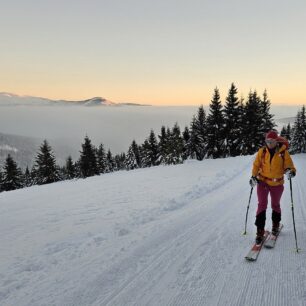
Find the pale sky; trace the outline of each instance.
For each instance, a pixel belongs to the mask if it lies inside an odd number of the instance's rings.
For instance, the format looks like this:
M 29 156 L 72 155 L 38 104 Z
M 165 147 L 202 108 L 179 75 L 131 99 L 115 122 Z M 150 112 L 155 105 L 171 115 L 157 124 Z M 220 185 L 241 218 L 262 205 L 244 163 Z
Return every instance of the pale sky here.
M 306 102 L 306 1 L 302 0 L 185 0 L 117 0 L 40 0 L 0 1 L 0 90 L 17 94 L 39 96 L 54 99 L 68 99 L 73 100 L 101 96 L 115 102 L 132 102 L 159 105 L 190 105 L 209 104 L 215 87 L 220 89 L 222 100 L 227 93 L 231 83 L 235 83 L 241 94 L 246 97 L 249 91 L 255 89 L 261 94 L 266 87 L 272 103 L 302 104 Z

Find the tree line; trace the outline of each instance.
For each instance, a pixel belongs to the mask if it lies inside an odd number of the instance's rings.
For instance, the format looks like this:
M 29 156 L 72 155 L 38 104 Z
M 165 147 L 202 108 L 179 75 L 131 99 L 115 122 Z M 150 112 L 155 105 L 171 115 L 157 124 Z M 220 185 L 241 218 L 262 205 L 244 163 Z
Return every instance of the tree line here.
M 306 153 L 306 115 L 305 106 L 302 106 L 301 110 L 299 110 L 295 118 L 295 120 L 292 128 L 290 124 L 290 122 L 287 126 L 283 126 L 282 130 L 281 131 L 281 136 L 282 136 L 288 139 L 290 143 L 290 149 L 289 149 L 292 154 L 301 153 Z
M 261 97 L 254 91 L 250 91 L 246 100 L 238 97 L 238 91 L 235 85 L 231 84 L 223 106 L 218 88 L 215 89 L 209 107 L 208 115 L 202 105 L 193 117 L 189 127 L 187 125 L 182 132 L 176 122 L 172 128 L 162 126 L 158 135 L 152 130 L 142 144 L 138 144 L 133 140 L 126 153 L 114 155 L 108 148 L 107 152 L 102 143 L 96 148 L 87 135 L 82 144 L 79 159 L 75 162 L 69 155 L 63 168 L 58 166 L 52 149 L 47 140 L 41 145 L 35 159 L 35 164 L 31 170 L 27 168 L 23 173 L 12 157 L 8 155 L 3 168 L 0 172 L 0 192 L 36 185 L 52 183 L 57 181 L 88 177 L 121 170 L 130 170 L 160 165 L 169 165 L 182 163 L 185 159 L 194 159 L 201 160 L 209 158 L 221 158 L 233 156 L 254 154 L 263 144 L 265 133 L 275 127 L 273 117 L 270 113 L 270 103 L 266 89 Z M 283 128 L 281 135 L 286 136 L 291 143 L 291 153 L 306 152 L 306 131 L 305 106 L 298 113 L 293 128 L 289 125 Z

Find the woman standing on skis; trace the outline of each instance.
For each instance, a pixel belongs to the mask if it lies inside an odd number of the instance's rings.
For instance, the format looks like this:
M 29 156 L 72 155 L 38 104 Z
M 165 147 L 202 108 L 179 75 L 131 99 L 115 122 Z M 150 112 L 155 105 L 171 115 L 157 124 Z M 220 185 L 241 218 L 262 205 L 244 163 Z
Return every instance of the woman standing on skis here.
M 288 146 L 288 143 L 282 143 L 285 139 L 278 136 L 277 132 L 272 130 L 267 133 L 265 139 L 266 146 L 259 149 L 253 164 L 252 176 L 250 182 L 251 187 L 257 186 L 258 205 L 255 224 L 257 227 L 256 244 L 262 244 L 265 229 L 266 213 L 269 192 L 271 197 L 272 215 L 272 234 L 277 235 L 279 230 L 279 226 L 281 219 L 281 214 L 280 201 L 284 188 L 284 174 L 286 174 L 289 179 L 295 176 L 296 172 L 293 162 L 289 153 L 287 150 Z

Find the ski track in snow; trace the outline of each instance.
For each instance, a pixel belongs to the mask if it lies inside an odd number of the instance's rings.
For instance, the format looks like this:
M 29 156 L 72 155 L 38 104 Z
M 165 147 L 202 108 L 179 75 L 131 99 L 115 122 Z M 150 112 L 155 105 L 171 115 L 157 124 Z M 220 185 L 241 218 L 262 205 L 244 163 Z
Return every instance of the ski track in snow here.
M 256 262 L 246 262 L 244 257 L 254 240 L 255 231 L 256 192 L 253 193 L 249 214 L 247 236 L 242 235 L 248 198 L 250 190 L 248 185 L 253 157 L 240 157 L 221 160 L 207 160 L 170 167 L 157 167 L 128 172 L 116 173 L 86 180 L 60 183 L 0 194 L 0 226 L 3 242 L 0 253 L 5 260 L 0 266 L 0 305 L 8 306 L 77 305 L 236 305 L 268 305 L 275 306 L 306 305 L 306 209 L 305 204 L 306 154 L 293 156 L 298 172 L 297 177 L 293 179 L 293 192 L 298 244 L 302 251 L 296 254 L 291 209 L 290 189 L 287 181 L 282 201 L 282 220 L 284 227 L 273 250 L 263 249 Z M 267 213 L 267 228 L 271 227 L 270 206 Z M 45 204 L 39 202 L 48 192 L 50 197 Z

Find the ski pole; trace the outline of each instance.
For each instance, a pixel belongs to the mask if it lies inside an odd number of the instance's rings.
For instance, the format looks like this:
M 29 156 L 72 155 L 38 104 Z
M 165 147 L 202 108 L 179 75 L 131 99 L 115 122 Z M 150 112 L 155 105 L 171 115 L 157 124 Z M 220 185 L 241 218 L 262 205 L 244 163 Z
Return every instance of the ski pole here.
M 293 220 L 294 232 L 295 236 L 296 248 L 296 252 L 299 252 L 299 250 L 297 242 L 297 237 L 295 224 L 294 211 L 293 197 L 292 186 L 292 181 L 290 177 L 290 184 L 291 200 L 291 204 L 292 214 Z
M 253 191 L 253 187 L 251 187 L 251 189 L 248 203 L 246 215 L 245 224 L 245 230 L 243 234 L 244 235 L 248 234 L 247 233 L 246 231 L 247 225 L 248 213 L 251 200 L 252 193 Z

